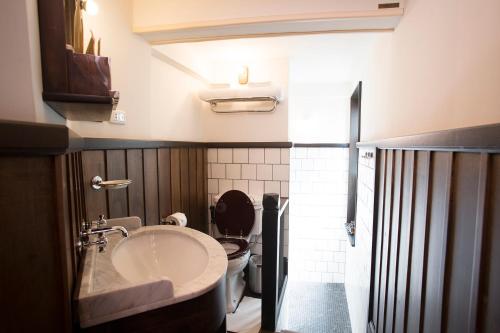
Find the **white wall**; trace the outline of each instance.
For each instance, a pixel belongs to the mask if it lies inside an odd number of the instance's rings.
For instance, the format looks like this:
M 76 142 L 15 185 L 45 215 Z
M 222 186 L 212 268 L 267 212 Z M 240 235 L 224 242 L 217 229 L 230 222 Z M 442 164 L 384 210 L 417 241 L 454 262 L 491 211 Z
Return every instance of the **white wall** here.
M 246 113 L 218 114 L 211 111 L 208 103 L 202 102 L 201 119 L 203 126 L 204 140 L 210 142 L 222 142 L 283 141 L 289 141 L 288 124 L 288 103 L 289 61 L 286 52 L 272 44 L 271 39 L 265 38 L 260 40 L 254 39 L 231 40 L 156 46 L 154 48 L 174 61 L 203 77 L 206 83 L 223 83 L 238 86 L 237 80 L 239 71 L 242 66 L 247 66 L 249 70 L 249 82 L 270 82 L 281 87 L 283 92 L 283 98 L 273 113 Z M 202 84 L 192 92 L 196 95 Z
M 166 64 L 161 60 L 152 56 L 150 72 L 151 77 L 150 82 L 150 106 L 151 112 L 150 119 L 150 132 L 152 138 L 159 138 L 176 141 L 203 141 L 205 138 L 205 132 L 203 118 L 203 102 L 198 98 L 197 93 L 199 89 L 203 86 L 201 82 L 172 66 Z
M 371 60 L 366 65 L 362 80 L 363 84 L 361 134 L 363 140 L 376 139 L 453 128 L 500 122 L 500 101 L 497 97 L 500 84 L 500 2 L 493 0 L 470 1 L 460 0 L 433 1 L 429 0 L 409 0 L 406 4 L 405 15 L 394 33 L 379 34 L 372 51 L 366 55 Z M 357 244 L 355 248 L 347 248 L 346 290 L 353 332 L 365 332 L 368 313 L 370 266 L 372 224 L 374 167 L 373 160 L 360 159 L 358 186 L 357 219 Z
M 131 33 L 132 1 L 108 0 L 97 2 L 99 6 L 99 13 L 95 16 L 85 16 L 85 39 L 90 38 L 90 29 L 94 32 L 96 38 L 101 38 L 101 54 L 111 58 L 112 89 L 120 91 L 120 100 L 117 108 L 127 112 L 127 125 L 116 125 L 106 122 L 101 123 L 91 122 L 77 122 L 69 121 L 67 125 L 82 136 L 95 137 L 117 137 L 137 139 L 147 139 L 151 137 L 149 132 L 150 126 L 150 78 L 151 46 L 141 38 Z
M 0 89 L 2 93 L 0 100 L 0 119 L 36 122 L 44 122 L 64 124 L 64 119 L 55 113 L 47 106 L 42 103 L 41 94 L 42 89 L 40 59 L 40 54 L 36 0 L 27 0 L 23 1 L 9 1 L 3 4 L 0 13 L 0 40 L 2 44 L 2 60 L 0 64 Z
M 203 139 L 203 132 L 201 128 L 200 105 L 192 95 L 197 89 L 199 83 L 182 72 L 152 56 L 152 48 L 144 39 L 131 32 L 132 18 L 132 1 L 107 0 L 98 2 L 100 9 L 97 16 L 86 16 L 86 32 L 93 30 L 96 37 L 102 38 L 102 54 L 111 57 L 112 87 L 120 92 L 120 98 L 118 109 L 126 111 L 128 122 L 124 125 L 116 125 L 106 122 L 102 123 L 86 122 L 67 122 L 69 126 L 82 136 L 142 139 L 160 139 L 198 141 Z M 86 33 L 87 40 L 91 33 Z
M 248 65 L 250 70 L 250 81 L 271 81 L 282 86 L 284 90 L 284 100 L 273 114 L 214 114 L 204 103 L 203 120 L 206 141 L 285 141 L 290 140 L 298 142 L 346 142 L 348 134 L 348 122 L 349 100 L 355 84 L 362 76 L 362 65 L 369 60 L 366 56 L 373 44 L 376 35 L 372 33 L 362 34 L 336 34 L 244 39 L 155 46 L 158 51 L 196 72 L 211 82 L 234 83 L 237 77 L 238 69 L 241 65 Z
M 132 0 L 123 1 L 117 0 L 98 1 L 100 9 L 98 15 L 85 17 L 85 32 L 87 41 L 92 28 L 97 38 L 102 38 L 102 54 L 111 57 L 112 87 L 121 92 L 118 108 L 127 112 L 127 125 L 116 125 L 106 122 L 78 122 L 66 121 L 42 101 L 42 83 L 37 4 L 37 0 L 10 1 L 3 6 L 0 15 L 0 41 L 6 46 L 2 50 L 0 85 L 2 96 L 0 100 L 0 119 L 65 124 L 80 135 L 90 137 L 129 138 L 134 139 L 163 139 L 193 141 L 203 140 L 201 105 L 193 95 L 200 83 L 183 73 L 151 56 L 151 46 L 140 37 L 132 33 Z
M 498 16 L 500 4 L 497 0 L 466 1 L 446 0 L 437 2 L 429 0 L 411 0 L 406 3 L 405 16 L 394 33 L 369 34 L 375 42 L 371 52 L 366 48 L 345 48 L 364 38 L 367 34 L 354 34 L 304 37 L 303 42 L 292 42 L 303 37 L 280 38 L 252 45 L 262 54 L 280 49 L 290 53 L 303 49 L 303 54 L 328 53 L 327 46 L 334 45 L 336 40 L 343 40 L 343 47 L 330 54 L 361 54 L 369 63 L 360 77 L 363 81 L 363 100 L 362 139 L 365 140 L 451 128 L 500 122 L 500 100 L 496 97 L 500 82 L 500 22 Z M 171 98 L 179 98 L 168 102 L 163 98 L 150 100 L 153 86 L 164 92 L 178 83 L 187 88 L 198 85 L 177 71 L 165 69 L 169 74 L 168 79 L 162 78 L 163 90 L 151 73 L 156 71 L 150 53 L 150 45 L 131 32 L 133 18 L 132 1 L 107 0 L 98 2 L 101 8 L 99 15 L 89 26 L 93 26 L 97 35 L 103 38 L 103 53 L 110 56 L 113 76 L 113 86 L 122 93 L 119 108 L 127 111 L 128 123 L 124 127 L 104 123 L 68 122 L 70 127 L 85 136 L 142 138 L 174 139 L 178 136 L 184 140 L 204 138 L 210 141 L 238 141 L 255 140 L 278 141 L 293 139 L 286 129 L 280 128 L 281 124 L 288 121 L 287 112 L 277 113 L 276 119 L 264 116 L 255 122 L 253 117 L 242 115 L 241 122 L 229 117 L 223 118 L 205 111 L 197 118 L 199 110 L 189 109 L 181 117 L 179 108 L 194 103 L 185 101 L 186 94 L 173 93 Z M 4 47 L 2 57 L 0 85 L 4 93 L 0 101 L 1 119 L 66 123 L 41 101 L 41 77 L 36 5 L 36 0 L 9 1 L 2 7 L 0 37 Z M 265 118 L 267 124 L 280 124 L 278 129 L 254 128 Z M 176 115 L 174 128 L 168 128 L 171 114 Z M 240 13 L 242 7 L 234 5 L 230 8 Z
M 289 94 L 290 98 L 289 106 L 290 130 L 290 136 L 293 142 L 306 143 L 343 143 L 348 142 L 349 134 L 350 95 L 336 95 L 339 90 L 339 84 L 332 82 L 315 82 L 309 83 L 295 82 L 293 69 L 291 75 Z M 353 87 L 351 83 L 344 84 L 350 89 Z
M 223 20 L 239 18 L 247 18 L 296 14 L 341 11 L 371 10 L 375 10 L 380 1 L 374 0 L 359 0 L 355 1 L 347 0 L 272 0 L 274 1 L 260 0 L 247 1 L 239 0 L 221 0 L 213 1 L 185 0 L 181 1 L 151 0 L 134 0 L 134 27 L 138 28 L 142 28 L 174 24 L 179 24 Z
M 500 83 L 500 2 L 496 0 L 467 1 L 463 0 L 410 0 L 406 2 L 405 14 L 395 32 L 380 35 L 371 54 L 367 54 L 372 60 L 363 82 L 362 115 L 362 140 L 376 139 L 444 129 L 463 127 L 500 122 L 500 100 L 497 95 Z
M 207 103 L 203 103 L 203 120 L 205 136 L 205 140 L 209 142 L 239 141 L 246 142 L 259 141 L 263 142 L 270 141 L 289 141 L 288 128 L 288 62 L 286 58 L 281 59 L 271 59 L 249 63 L 249 81 L 262 82 L 270 81 L 274 84 L 281 87 L 283 92 L 283 99 L 278 105 L 275 111 L 263 113 L 246 113 L 220 114 L 212 112 Z M 216 70 L 212 81 L 219 82 L 230 82 L 230 75 L 237 79 L 236 65 L 240 62 L 234 61 L 223 61 L 212 63 L 210 66 Z M 224 70 L 229 68 L 229 72 Z

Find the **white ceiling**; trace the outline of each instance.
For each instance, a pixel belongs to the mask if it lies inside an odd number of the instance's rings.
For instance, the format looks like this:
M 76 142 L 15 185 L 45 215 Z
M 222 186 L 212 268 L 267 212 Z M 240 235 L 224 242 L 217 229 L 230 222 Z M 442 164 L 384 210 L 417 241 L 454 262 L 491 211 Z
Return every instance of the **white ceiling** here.
M 240 39 L 160 45 L 153 47 L 170 58 L 212 81 L 214 77 L 212 71 L 215 64 L 248 64 L 263 63 L 280 59 L 289 63 L 291 74 L 295 83 L 315 83 L 322 82 L 339 83 L 339 86 L 345 86 L 345 82 L 355 82 L 360 79 L 361 71 L 369 59 L 369 55 L 373 45 L 377 33 L 342 33 L 262 38 Z

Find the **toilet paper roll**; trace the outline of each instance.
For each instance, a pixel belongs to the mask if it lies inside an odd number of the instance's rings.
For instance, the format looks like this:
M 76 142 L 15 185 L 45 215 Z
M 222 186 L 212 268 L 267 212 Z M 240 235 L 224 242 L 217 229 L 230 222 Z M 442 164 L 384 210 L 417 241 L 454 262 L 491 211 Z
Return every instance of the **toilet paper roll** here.
M 163 224 L 182 226 L 180 227 L 185 227 L 187 224 L 187 219 L 186 215 L 180 212 L 177 212 L 161 220 L 165 223 Z

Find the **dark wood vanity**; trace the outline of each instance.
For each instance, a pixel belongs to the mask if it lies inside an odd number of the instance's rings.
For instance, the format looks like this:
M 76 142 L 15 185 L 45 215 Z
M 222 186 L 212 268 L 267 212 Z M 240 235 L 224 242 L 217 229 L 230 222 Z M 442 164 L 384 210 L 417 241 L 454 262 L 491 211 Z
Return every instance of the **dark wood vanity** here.
M 225 278 L 215 288 L 203 295 L 183 302 L 152 310 L 80 330 L 83 332 L 94 333 L 106 333 L 117 332 L 126 333 L 141 332 L 162 333 L 167 332 L 190 333 L 226 333 L 226 311 Z

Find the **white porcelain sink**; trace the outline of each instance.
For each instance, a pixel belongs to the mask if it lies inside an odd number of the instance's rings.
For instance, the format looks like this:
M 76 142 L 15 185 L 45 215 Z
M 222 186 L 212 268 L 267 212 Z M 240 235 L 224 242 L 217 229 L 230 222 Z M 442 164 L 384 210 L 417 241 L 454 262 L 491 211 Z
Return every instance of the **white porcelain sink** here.
M 129 238 L 123 238 L 117 234 L 111 234 L 105 252 L 98 252 L 95 246 L 88 248 L 84 260 L 82 276 L 77 289 L 78 308 L 80 325 L 84 328 L 120 318 L 181 302 L 197 297 L 211 290 L 224 281 L 228 262 L 226 253 L 218 241 L 203 233 L 186 227 L 168 226 L 159 226 L 141 227 L 141 220 L 136 217 L 108 220 L 109 225 L 115 224 L 125 226 L 129 232 Z
M 127 280 L 133 283 L 138 283 L 142 281 L 162 279 L 169 280 L 176 286 L 180 286 L 188 283 L 202 275 L 208 264 L 208 254 L 207 250 L 199 240 L 187 234 L 179 232 L 179 229 L 171 229 L 149 230 L 144 227 L 144 231 L 134 234 L 118 243 L 114 249 L 111 258 L 115 269 Z

